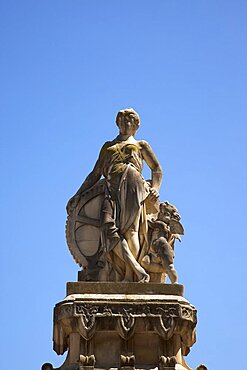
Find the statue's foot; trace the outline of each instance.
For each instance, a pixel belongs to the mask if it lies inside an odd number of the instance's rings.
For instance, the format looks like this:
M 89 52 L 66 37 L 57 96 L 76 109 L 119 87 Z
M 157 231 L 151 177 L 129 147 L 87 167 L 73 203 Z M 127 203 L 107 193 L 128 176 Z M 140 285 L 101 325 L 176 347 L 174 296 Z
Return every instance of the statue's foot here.
M 148 283 L 150 280 L 150 276 L 148 274 L 144 274 L 142 278 L 140 278 L 142 279 L 137 282 L 141 283 Z

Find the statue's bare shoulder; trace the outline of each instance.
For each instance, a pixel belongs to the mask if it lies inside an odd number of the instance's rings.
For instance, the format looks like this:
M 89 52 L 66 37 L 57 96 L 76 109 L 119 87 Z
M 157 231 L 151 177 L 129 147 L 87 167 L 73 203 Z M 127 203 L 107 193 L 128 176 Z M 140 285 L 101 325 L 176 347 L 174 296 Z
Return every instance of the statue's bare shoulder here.
M 116 139 L 113 139 L 113 140 L 105 142 L 102 146 L 102 147 L 99 154 L 99 159 L 103 159 L 103 157 L 104 157 L 106 153 L 108 148 L 112 146 L 116 143 Z
M 162 172 L 161 168 L 157 159 L 150 145 L 147 141 L 143 140 L 142 140 L 138 142 L 143 158 L 152 170 L 154 170 L 158 172 Z
M 152 149 L 150 145 L 147 141 L 143 140 L 139 140 L 141 141 L 138 141 L 139 146 L 142 152 L 144 151 L 148 152 L 152 152 Z
M 139 140 L 138 142 L 141 147 L 145 148 L 149 147 L 150 149 L 150 144 L 145 140 Z

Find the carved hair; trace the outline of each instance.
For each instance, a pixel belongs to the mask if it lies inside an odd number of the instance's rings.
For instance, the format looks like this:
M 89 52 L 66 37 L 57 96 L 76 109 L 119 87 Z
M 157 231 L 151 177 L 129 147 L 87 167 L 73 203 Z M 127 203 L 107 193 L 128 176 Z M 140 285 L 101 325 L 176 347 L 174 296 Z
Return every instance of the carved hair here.
M 123 116 L 132 116 L 130 117 L 134 118 L 134 122 L 136 130 L 139 128 L 140 124 L 140 118 L 137 112 L 132 108 L 128 108 L 121 110 L 117 113 L 116 120 L 117 126 L 119 126 L 119 118 Z

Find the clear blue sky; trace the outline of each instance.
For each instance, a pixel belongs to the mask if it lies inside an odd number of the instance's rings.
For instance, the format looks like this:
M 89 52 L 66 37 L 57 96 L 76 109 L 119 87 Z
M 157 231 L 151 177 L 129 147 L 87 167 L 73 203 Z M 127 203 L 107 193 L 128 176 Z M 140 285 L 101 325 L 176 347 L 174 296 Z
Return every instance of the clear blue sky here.
M 161 191 L 161 200 L 168 200 L 178 206 L 186 232 L 182 243 L 176 246 L 176 264 L 180 282 L 185 285 L 185 295 L 198 309 L 198 339 L 186 361 L 193 368 L 204 362 L 210 370 L 230 370 L 235 363 L 244 367 L 246 352 L 246 306 L 247 302 L 246 279 L 246 200 L 247 49 L 247 3 L 243 0 L 126 0 L 122 1 L 110 0 L 0 0 L 1 54 L 0 118 L 1 122 L 1 320 L 1 369 L 35 370 L 45 362 L 60 366 L 64 360 L 52 351 L 52 312 L 54 304 L 64 298 L 66 281 L 76 281 L 78 269 L 67 248 L 64 233 L 66 203 L 93 167 L 102 143 L 116 136 L 115 115 L 120 108 L 133 106 L 141 115 L 141 125 L 137 138 L 149 141 L 164 170 L 164 179 Z

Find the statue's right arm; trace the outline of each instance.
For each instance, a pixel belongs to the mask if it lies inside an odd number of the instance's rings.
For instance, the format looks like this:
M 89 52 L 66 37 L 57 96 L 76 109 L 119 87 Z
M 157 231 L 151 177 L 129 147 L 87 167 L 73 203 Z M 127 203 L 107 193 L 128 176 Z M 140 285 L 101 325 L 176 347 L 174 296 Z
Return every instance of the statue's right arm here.
M 108 143 L 109 142 L 105 143 L 101 149 L 99 156 L 93 169 L 89 175 L 86 178 L 76 193 L 69 201 L 66 208 L 67 209 L 67 213 L 70 214 L 77 205 L 79 201 L 81 193 L 82 193 L 97 183 L 100 179 L 102 175 L 103 167 L 103 163 L 106 150 L 109 145 Z

